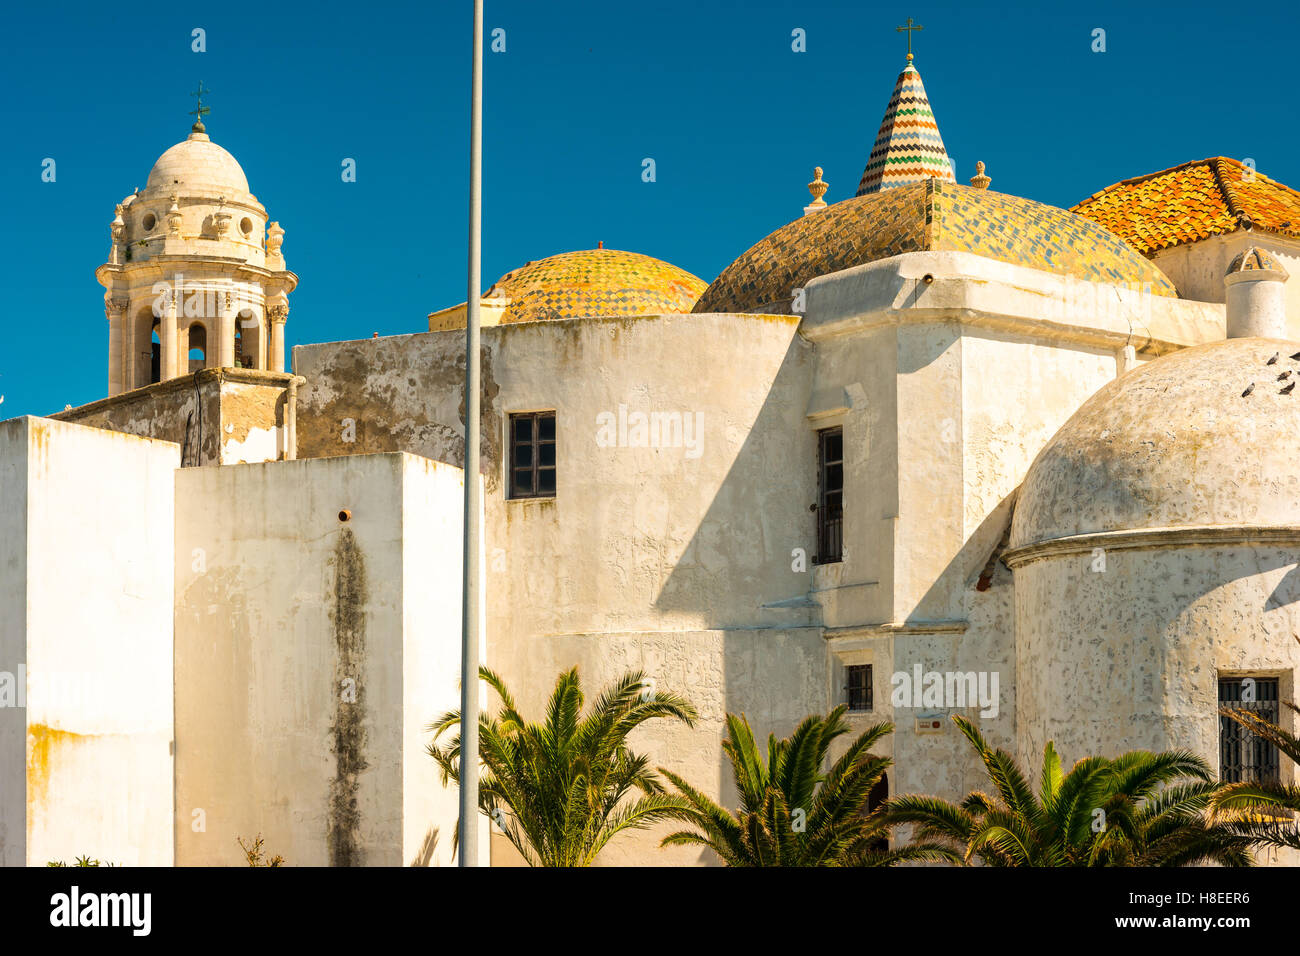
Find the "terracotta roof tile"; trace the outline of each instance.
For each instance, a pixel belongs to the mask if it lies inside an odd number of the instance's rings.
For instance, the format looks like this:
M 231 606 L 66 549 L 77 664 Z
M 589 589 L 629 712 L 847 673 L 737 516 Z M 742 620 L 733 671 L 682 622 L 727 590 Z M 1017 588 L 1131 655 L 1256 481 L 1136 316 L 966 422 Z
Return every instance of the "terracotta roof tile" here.
M 1300 193 L 1228 157 L 1212 157 L 1115 184 L 1078 203 L 1071 211 L 1099 223 L 1148 256 L 1164 248 L 1229 233 L 1245 227 L 1300 237 Z

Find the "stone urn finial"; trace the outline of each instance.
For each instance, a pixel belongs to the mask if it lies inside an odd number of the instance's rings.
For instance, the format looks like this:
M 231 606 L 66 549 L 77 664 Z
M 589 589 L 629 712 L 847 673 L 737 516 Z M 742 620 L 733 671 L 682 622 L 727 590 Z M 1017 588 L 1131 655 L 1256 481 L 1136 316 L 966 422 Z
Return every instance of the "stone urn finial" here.
M 977 161 L 976 166 L 976 175 L 970 179 L 971 186 L 977 189 L 987 189 L 991 182 L 991 178 L 985 175 L 985 163 L 982 161 Z
M 183 218 L 182 214 L 179 209 L 178 200 L 178 195 L 173 193 L 170 198 L 171 204 L 166 216 L 168 227 L 168 235 L 178 238 L 181 234 L 181 226 Z
M 271 221 L 267 228 L 266 251 L 268 258 L 278 261 L 282 260 L 281 248 L 284 240 L 285 230 L 279 225 L 278 221 Z
M 823 168 L 819 166 L 814 169 L 814 180 L 806 185 L 813 199 L 809 206 L 825 206 L 826 204 L 823 197 L 830 186 L 822 180 L 823 172 Z
M 229 229 L 232 218 L 231 214 L 225 210 L 225 196 L 220 196 L 218 208 L 212 217 L 213 230 L 218 239 L 224 239 Z

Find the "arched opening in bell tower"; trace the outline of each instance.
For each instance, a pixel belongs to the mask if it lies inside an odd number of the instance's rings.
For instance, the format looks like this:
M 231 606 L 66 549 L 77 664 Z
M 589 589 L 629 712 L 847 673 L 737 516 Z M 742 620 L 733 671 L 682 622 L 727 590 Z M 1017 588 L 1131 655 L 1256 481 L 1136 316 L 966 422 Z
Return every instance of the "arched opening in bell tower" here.
M 245 308 L 238 313 L 236 319 L 236 339 L 235 343 L 236 365 L 243 368 L 260 369 L 265 368 L 263 354 L 265 337 L 262 328 L 262 321 L 255 309 Z
M 149 384 L 158 383 L 161 379 L 161 364 L 162 350 L 160 338 L 160 321 L 155 319 L 152 326 L 152 334 Z
M 188 341 L 188 372 L 193 373 L 206 367 L 208 351 L 207 334 L 205 325 L 200 322 L 193 322 L 189 327 L 187 335 Z

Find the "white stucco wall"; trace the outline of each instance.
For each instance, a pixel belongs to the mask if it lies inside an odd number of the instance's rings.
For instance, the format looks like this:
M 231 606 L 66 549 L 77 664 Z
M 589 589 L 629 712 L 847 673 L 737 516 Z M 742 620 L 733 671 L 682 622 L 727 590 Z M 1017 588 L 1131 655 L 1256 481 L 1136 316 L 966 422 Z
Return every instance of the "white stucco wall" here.
M 1147 350 L 1136 359 L 1222 336 L 1222 309 L 1054 276 L 967 254 L 919 252 L 850 269 L 809 282 L 804 332 L 817 345 L 814 398 L 819 424 L 844 427 L 848 482 L 845 498 L 845 561 L 816 571 L 831 653 L 829 699 L 837 700 L 844 663 L 874 664 L 875 712 L 852 718 L 857 725 L 890 718 L 898 727 L 886 750 L 896 759 L 890 792 L 920 792 L 955 798 L 987 783 L 965 740 L 950 722 L 952 713 L 972 718 L 993 744 L 1014 749 L 1017 705 L 1012 573 L 995 561 L 985 591 L 978 581 L 1008 527 L 1013 496 L 1037 453 L 1086 398 L 1117 375 L 1125 343 Z M 893 706 L 891 677 L 919 669 L 922 674 L 975 674 L 991 692 L 996 677 L 996 713 L 978 706 Z
M 243 862 L 236 840 L 263 835 L 268 854 L 281 854 L 290 865 L 407 865 L 431 825 L 441 828 L 439 855 L 446 862 L 456 817 L 455 790 L 439 786 L 432 760 L 424 754 L 424 724 L 459 704 L 461 478 L 459 470 L 404 454 L 187 469 L 178 473 L 176 483 L 177 863 L 223 865 Z
M 1159 251 L 1151 258 L 1173 282 L 1183 297 L 1205 302 L 1222 303 L 1226 300 L 1224 277 L 1231 262 L 1240 253 L 1254 245 L 1274 254 L 1292 278 L 1286 283 L 1284 296 L 1287 315 L 1287 338 L 1300 340 L 1300 240 L 1261 231 L 1237 231 Z
M 1109 756 L 1136 749 L 1157 751 L 1186 748 L 1204 759 L 1216 772 L 1220 769 L 1218 687 L 1219 676 L 1278 677 L 1281 700 L 1295 700 L 1295 675 L 1300 664 L 1300 583 L 1294 547 L 1180 547 L 1171 541 L 1160 547 L 1106 548 L 1104 566 L 1090 547 L 1031 561 L 1016 568 L 1019 712 L 1017 740 L 1021 760 L 1032 761 L 1051 739 L 1066 765 L 1094 752 Z M 1296 783 L 1296 766 L 1282 757 L 1279 770 L 1283 784 Z M 1300 854 L 1262 855 L 1285 865 L 1300 865 Z M 1296 716 L 1281 707 L 1280 725 L 1296 733 Z
M 12 673 L 25 668 L 25 708 L 0 708 L 3 800 L 0 804 L 1 852 L 5 865 L 38 865 L 85 855 L 121 865 L 171 865 L 173 858 L 172 815 L 172 477 L 181 453 L 176 444 L 39 418 L 21 418 L 0 424 L 0 669 Z
M 720 748 L 724 713 L 744 710 L 759 730 L 788 734 L 803 716 L 825 708 L 826 656 L 806 598 L 811 576 L 806 562 L 796 571 L 795 548 L 812 555 L 816 488 L 814 434 L 807 421 L 811 348 L 797 336 L 797 319 L 777 316 L 680 315 L 535 323 L 484 329 L 487 612 L 488 660 L 507 678 L 526 714 L 537 716 L 559 672 L 577 664 L 590 697 L 627 668 L 644 667 L 659 685 L 689 697 L 703 715 L 695 731 L 663 723 L 647 727 L 635 741 L 656 763 L 679 772 L 709 793 L 731 795 Z M 448 332 L 296 348 L 294 369 L 308 380 L 299 393 L 299 454 L 343 454 L 397 447 L 459 463 L 462 333 Z M 505 500 L 502 449 L 505 421 L 510 412 L 555 409 L 559 449 L 558 496 L 548 500 Z M 700 416 L 697 448 L 605 446 L 598 439 L 598 414 L 618 414 L 637 412 Z M 667 864 L 697 861 L 699 851 L 658 849 L 660 831 L 617 840 L 598 862 Z M 513 857 L 498 839 L 492 850 L 495 864 Z M 766 608 L 761 605 L 788 600 L 795 606 Z

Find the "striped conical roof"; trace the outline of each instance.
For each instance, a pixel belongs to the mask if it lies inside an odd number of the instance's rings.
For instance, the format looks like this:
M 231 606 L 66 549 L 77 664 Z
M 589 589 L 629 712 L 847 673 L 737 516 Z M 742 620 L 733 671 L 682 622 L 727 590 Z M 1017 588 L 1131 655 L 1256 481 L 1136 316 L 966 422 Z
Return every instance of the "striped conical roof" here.
M 931 178 L 955 182 L 951 166 L 920 76 L 912 64 L 910 59 L 899 76 L 856 194 L 860 196 Z

